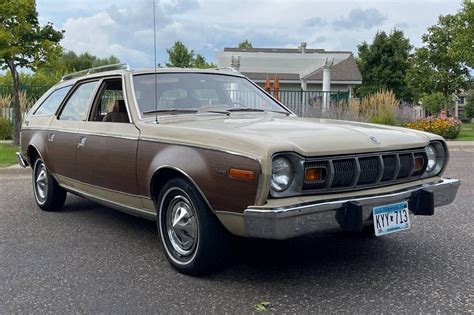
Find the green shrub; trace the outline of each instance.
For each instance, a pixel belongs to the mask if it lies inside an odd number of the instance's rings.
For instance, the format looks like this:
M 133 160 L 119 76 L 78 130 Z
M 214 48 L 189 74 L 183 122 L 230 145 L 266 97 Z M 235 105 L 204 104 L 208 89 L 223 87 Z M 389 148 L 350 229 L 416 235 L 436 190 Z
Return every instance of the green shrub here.
M 11 140 L 12 138 L 13 129 L 13 125 L 12 121 L 8 120 L 4 118 L 0 117 L 0 140 Z

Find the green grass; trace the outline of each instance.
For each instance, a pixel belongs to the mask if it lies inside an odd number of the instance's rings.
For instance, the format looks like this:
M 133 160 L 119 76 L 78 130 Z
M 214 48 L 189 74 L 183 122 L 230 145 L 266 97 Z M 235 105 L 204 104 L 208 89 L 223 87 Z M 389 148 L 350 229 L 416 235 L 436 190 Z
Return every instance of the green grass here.
M 467 123 L 463 124 L 460 132 L 458 136 L 455 140 L 466 141 L 474 141 L 474 124 L 465 124 Z
M 17 163 L 15 153 L 19 151 L 19 147 L 9 144 L 0 143 L 0 167 L 5 167 L 10 166 Z

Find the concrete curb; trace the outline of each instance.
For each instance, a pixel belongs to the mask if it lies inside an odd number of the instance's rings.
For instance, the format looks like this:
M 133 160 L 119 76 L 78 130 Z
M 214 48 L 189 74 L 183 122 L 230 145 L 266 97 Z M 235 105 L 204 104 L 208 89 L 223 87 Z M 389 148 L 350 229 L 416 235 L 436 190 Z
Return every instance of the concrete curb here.
M 30 176 L 31 174 L 32 169 L 30 167 L 24 168 L 23 168 L 18 164 L 13 165 L 8 167 L 0 168 L 0 177 L 15 177 Z
M 447 141 L 448 148 L 451 150 L 462 151 L 466 151 L 473 152 L 474 150 L 474 141 Z

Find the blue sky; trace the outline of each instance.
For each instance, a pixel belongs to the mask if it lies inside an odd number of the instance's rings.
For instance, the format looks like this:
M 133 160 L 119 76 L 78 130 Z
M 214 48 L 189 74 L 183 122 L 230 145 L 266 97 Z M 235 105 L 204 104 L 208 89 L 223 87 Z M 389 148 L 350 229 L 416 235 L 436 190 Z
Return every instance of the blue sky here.
M 426 0 L 368 1 L 264 0 L 156 0 L 157 8 L 157 40 L 158 62 L 163 64 L 167 59 L 166 48 L 170 47 L 175 40 L 181 40 L 190 48 L 213 62 L 215 51 L 234 46 L 244 39 L 249 39 L 255 47 L 297 47 L 302 41 L 307 42 L 309 48 L 322 48 L 328 50 L 348 50 L 357 53 L 357 45 L 364 41 L 371 41 L 377 30 L 389 31 L 395 27 L 403 30 L 415 46 L 421 46 L 421 36 L 429 26 L 435 24 L 438 16 L 457 12 L 461 5 L 461 0 Z M 104 58 L 112 54 L 135 67 L 153 67 L 153 27 L 152 0 L 137 0 L 133 1 L 115 0 L 36 0 L 41 23 L 53 22 L 56 28 L 66 30 L 62 44 L 65 48 L 79 53 L 87 51 Z

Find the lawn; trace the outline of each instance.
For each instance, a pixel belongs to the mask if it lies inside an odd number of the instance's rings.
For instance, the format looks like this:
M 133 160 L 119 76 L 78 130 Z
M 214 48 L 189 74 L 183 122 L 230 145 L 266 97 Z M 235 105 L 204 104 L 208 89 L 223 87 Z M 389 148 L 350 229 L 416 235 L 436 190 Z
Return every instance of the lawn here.
M 474 141 L 474 124 L 470 123 L 471 124 L 466 124 L 466 123 L 462 125 L 461 131 L 458 136 L 455 140 L 466 141 Z
M 10 144 L 0 143 L 0 167 L 4 167 L 12 165 L 17 163 L 15 153 L 19 151 L 19 147 Z

